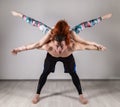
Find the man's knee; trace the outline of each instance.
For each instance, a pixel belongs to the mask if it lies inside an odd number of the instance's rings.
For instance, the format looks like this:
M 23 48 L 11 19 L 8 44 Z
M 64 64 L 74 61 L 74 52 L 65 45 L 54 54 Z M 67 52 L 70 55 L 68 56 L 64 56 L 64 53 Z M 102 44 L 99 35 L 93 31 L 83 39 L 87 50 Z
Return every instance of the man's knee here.
M 43 71 L 42 75 L 41 73 L 41 78 L 47 78 L 47 77 L 50 73 L 50 71 Z
M 74 71 L 69 71 L 68 73 L 72 76 L 76 74 L 76 72 Z

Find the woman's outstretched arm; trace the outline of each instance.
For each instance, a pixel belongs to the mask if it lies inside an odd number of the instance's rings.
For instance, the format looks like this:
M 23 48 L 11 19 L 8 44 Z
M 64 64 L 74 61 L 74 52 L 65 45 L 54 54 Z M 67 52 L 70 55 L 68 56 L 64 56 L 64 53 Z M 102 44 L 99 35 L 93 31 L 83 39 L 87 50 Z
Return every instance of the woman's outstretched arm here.
M 101 17 L 96 18 L 88 21 L 83 22 L 73 27 L 72 30 L 73 31 L 78 34 L 83 30 L 86 28 L 92 27 L 99 23 L 103 20 L 111 18 L 112 14 L 110 13 L 111 14 L 107 14 Z
M 37 27 L 44 33 L 42 34 L 46 34 L 50 29 L 51 31 L 51 28 L 45 24 L 30 17 L 18 12 L 14 11 L 11 12 L 13 16 L 19 17 L 23 19 L 25 21 L 33 26 Z

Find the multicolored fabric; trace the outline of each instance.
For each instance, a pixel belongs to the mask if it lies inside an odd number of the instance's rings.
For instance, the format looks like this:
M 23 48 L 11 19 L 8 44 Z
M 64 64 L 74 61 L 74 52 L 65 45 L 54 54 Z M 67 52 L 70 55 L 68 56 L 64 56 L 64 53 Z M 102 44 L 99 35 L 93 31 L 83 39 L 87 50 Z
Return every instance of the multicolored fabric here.
M 90 20 L 91 21 L 86 21 L 79 24 L 73 27 L 71 30 L 78 34 L 83 30 L 86 28 L 91 27 L 92 27 L 102 21 L 102 19 L 103 18 L 99 17 L 98 18 Z M 24 16 L 23 14 L 22 19 L 33 26 L 37 27 L 44 33 L 42 34 L 46 34 L 49 30 L 53 29 L 52 28 L 43 23 L 32 18 L 25 15 Z
M 44 33 L 42 34 L 46 34 L 51 28 L 45 24 L 32 18 L 25 15 L 24 16 L 23 14 L 22 19 L 33 26 L 37 27 Z
M 102 19 L 103 18 L 99 17 L 98 18 L 90 20 L 91 21 L 86 21 L 79 24 L 72 28 L 72 31 L 76 32 L 78 34 L 79 33 L 86 28 L 91 27 L 92 27 L 102 21 Z

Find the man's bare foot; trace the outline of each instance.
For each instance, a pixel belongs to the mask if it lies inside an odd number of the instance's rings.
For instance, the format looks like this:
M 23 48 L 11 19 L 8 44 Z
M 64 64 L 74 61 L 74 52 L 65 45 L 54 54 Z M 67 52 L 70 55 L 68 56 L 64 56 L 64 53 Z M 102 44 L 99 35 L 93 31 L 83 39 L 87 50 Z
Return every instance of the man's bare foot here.
M 34 104 L 38 103 L 40 99 L 39 94 L 36 94 L 32 100 L 33 105 Z
M 88 102 L 88 101 L 81 93 L 80 98 L 80 102 L 83 104 L 87 104 Z

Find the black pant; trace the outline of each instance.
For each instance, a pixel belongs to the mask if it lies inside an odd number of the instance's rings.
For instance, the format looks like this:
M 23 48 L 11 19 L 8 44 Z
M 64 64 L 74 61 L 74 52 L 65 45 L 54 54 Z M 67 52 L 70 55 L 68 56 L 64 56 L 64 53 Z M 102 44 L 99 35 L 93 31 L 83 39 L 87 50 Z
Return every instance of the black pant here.
M 64 62 L 63 63 L 65 70 L 65 71 L 63 72 L 68 73 L 71 75 L 72 79 L 73 82 L 78 92 L 78 94 L 82 94 L 82 91 L 80 81 L 78 75 L 76 73 L 76 67 L 74 58 L 72 54 L 69 56 L 64 58 L 60 57 L 57 58 L 52 56 L 51 56 L 48 52 L 45 60 L 43 73 L 41 74 L 38 84 L 37 90 L 37 94 L 40 94 L 41 90 L 45 83 L 47 79 L 47 77 L 50 73 L 55 71 L 55 66 L 58 61 Z

